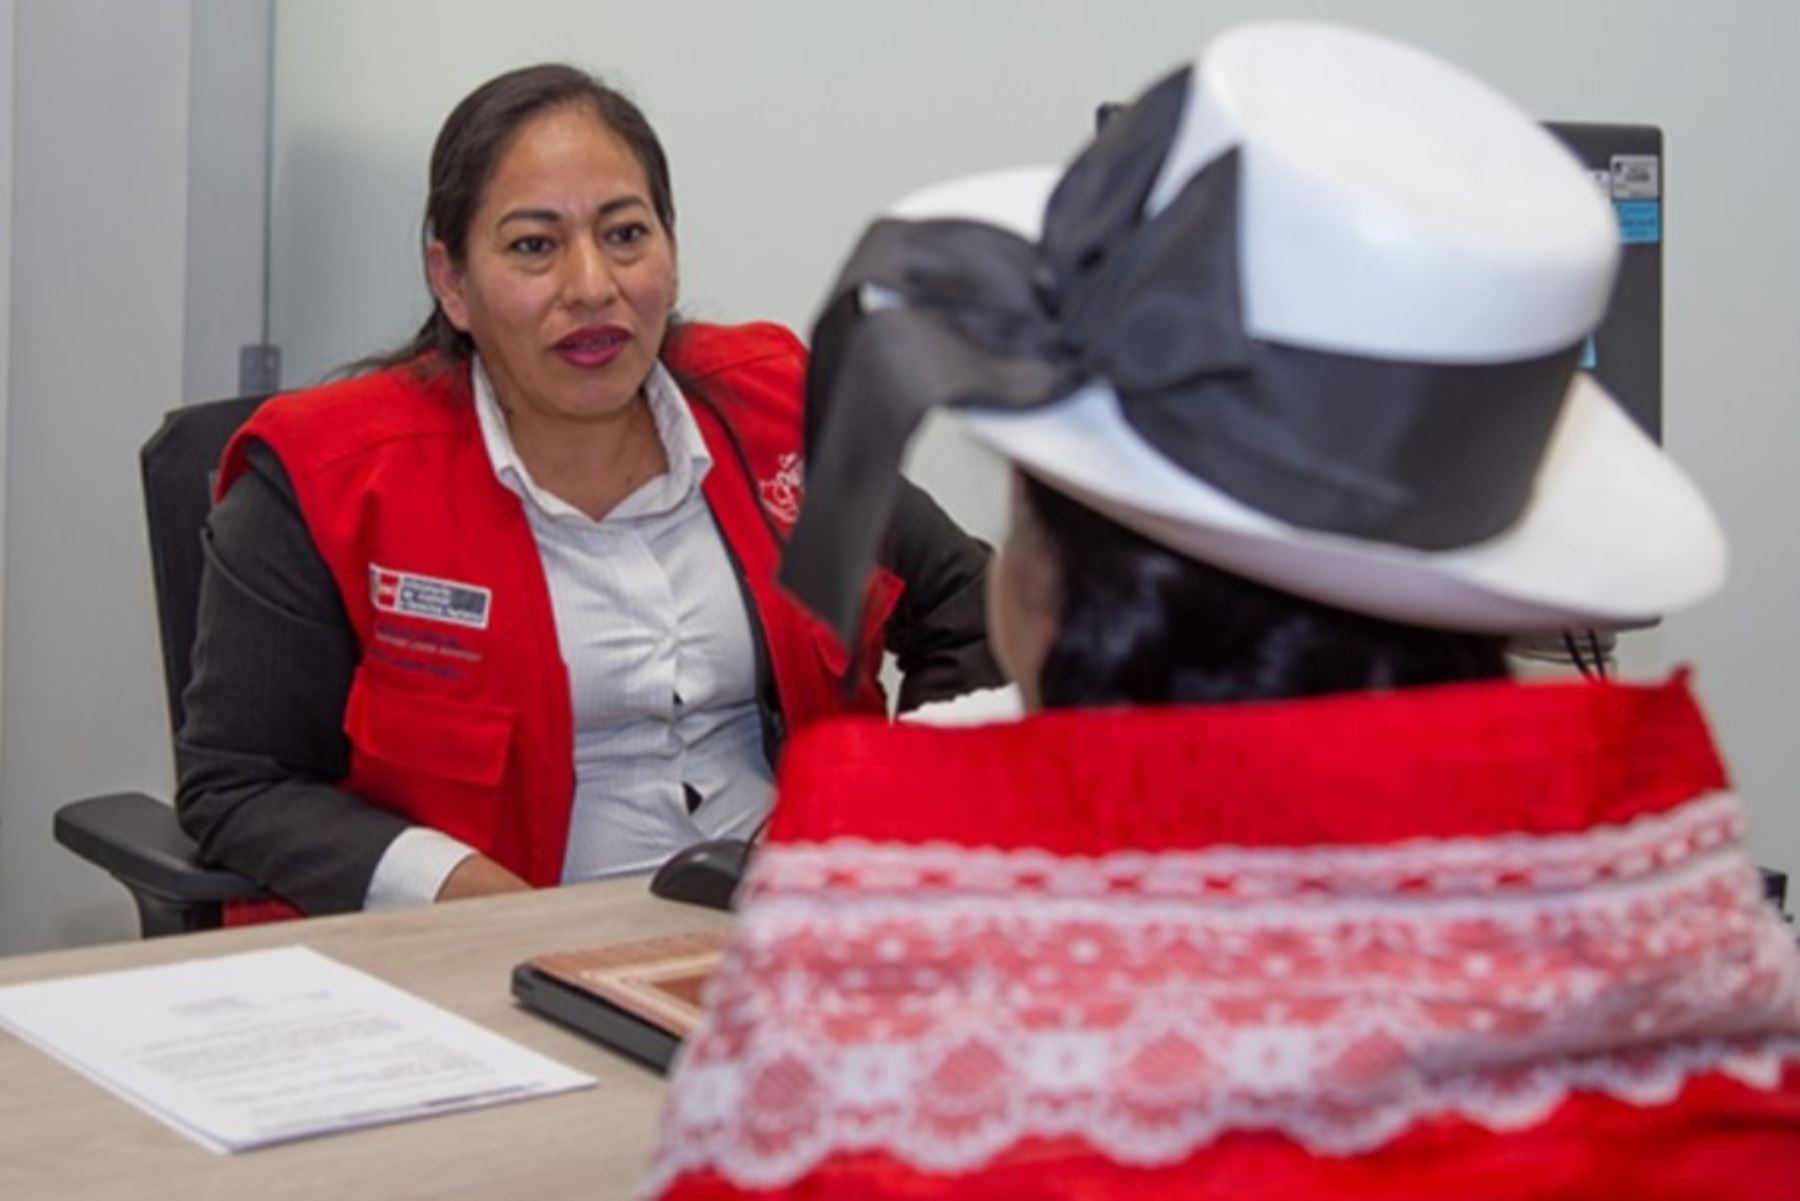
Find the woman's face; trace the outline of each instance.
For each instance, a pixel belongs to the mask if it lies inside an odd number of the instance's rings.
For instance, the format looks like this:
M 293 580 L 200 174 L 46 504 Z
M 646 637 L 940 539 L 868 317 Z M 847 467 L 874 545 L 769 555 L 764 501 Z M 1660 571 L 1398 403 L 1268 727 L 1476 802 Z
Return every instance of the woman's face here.
M 1060 566 L 1052 543 L 1033 513 L 1022 477 L 1015 469 L 1011 476 L 1009 529 L 988 572 L 986 599 L 989 643 L 1004 672 L 1018 685 L 1026 712 L 1037 712 L 1041 707 L 1040 675 L 1045 658 L 1057 635 L 1060 606 Z
M 676 247 L 654 211 L 645 171 L 629 146 L 584 105 L 568 105 L 537 115 L 518 131 L 500 157 L 467 233 L 465 262 L 456 265 L 440 241 L 427 247 L 427 267 L 433 290 L 451 324 L 471 335 L 503 406 L 515 419 L 562 425 L 602 422 L 627 413 L 655 361 L 677 293 Z

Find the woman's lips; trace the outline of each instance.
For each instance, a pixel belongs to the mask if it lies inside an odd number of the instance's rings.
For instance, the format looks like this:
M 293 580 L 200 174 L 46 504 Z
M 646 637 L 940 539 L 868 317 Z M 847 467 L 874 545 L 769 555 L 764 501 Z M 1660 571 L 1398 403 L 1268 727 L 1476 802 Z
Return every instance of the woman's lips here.
M 618 357 L 631 341 L 629 331 L 619 327 L 589 327 L 573 332 L 556 342 L 553 348 L 565 361 L 578 368 L 591 369 L 605 367 Z

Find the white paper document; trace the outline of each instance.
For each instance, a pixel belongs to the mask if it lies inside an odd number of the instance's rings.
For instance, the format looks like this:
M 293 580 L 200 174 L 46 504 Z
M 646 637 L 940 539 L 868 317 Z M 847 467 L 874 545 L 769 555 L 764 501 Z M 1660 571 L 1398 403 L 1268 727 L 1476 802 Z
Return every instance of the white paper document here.
M 462 1018 L 306 947 L 292 947 L 0 988 L 0 1025 L 215 1151 L 235 1151 L 337 1131 L 591 1087 L 593 1080 Z

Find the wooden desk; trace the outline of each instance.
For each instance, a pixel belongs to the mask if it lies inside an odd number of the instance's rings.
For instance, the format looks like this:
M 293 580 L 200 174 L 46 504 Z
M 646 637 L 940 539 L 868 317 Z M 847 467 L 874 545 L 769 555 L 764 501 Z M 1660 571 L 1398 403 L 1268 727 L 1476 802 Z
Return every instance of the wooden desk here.
M 230 1156 L 211 1153 L 8 1034 L 0 1033 L 0 1199 L 72 1198 L 273 1201 L 284 1198 L 383 1199 L 475 1197 L 527 1201 L 632 1197 L 660 1114 L 664 1083 L 653 1073 L 522 1009 L 510 999 L 510 972 L 516 962 L 540 952 L 604 942 L 719 928 L 727 915 L 652 898 L 642 877 L 405 911 L 321 919 L 0 960 L 0 985 L 147 965 L 299 942 L 374 975 L 597 1078 L 598 1087 L 571 1094 L 337 1135 Z

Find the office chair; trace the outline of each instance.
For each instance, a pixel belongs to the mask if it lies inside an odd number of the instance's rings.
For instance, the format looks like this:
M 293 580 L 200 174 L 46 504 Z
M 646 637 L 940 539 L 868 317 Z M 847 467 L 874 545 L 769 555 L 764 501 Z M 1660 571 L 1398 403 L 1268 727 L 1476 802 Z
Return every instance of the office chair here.
M 225 444 L 266 397 L 253 396 L 179 408 L 166 414 L 159 430 L 143 445 L 140 457 L 171 737 L 183 723 L 182 697 L 191 674 L 190 653 L 196 635 L 196 615 L 203 561 L 201 534 L 210 507 L 213 476 Z M 267 895 L 246 877 L 202 865 L 194 842 L 180 830 L 171 805 L 142 793 L 114 793 L 70 802 L 57 810 L 52 824 L 57 843 L 112 874 L 133 896 L 144 938 L 219 927 L 225 902 Z

